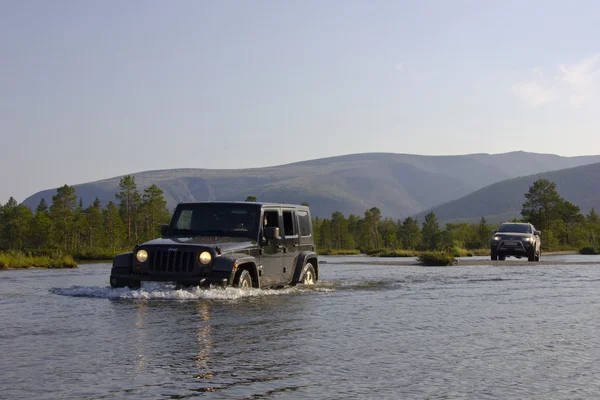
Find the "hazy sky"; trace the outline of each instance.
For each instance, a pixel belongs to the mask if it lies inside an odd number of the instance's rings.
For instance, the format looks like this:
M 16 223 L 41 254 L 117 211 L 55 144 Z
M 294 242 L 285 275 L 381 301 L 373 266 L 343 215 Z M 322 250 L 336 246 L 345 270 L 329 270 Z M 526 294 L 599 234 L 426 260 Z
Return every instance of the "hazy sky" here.
M 499 153 L 520 150 L 569 156 L 600 153 L 600 1 L 304 1 L 221 1 L 120 1 L 0 0 L 0 202 L 5 203 L 11 195 L 19 201 L 40 190 L 87 182 L 146 170 L 180 168 L 240 168 L 270 166 L 308 159 L 362 152 L 387 152 L 437 155 L 479 153 Z

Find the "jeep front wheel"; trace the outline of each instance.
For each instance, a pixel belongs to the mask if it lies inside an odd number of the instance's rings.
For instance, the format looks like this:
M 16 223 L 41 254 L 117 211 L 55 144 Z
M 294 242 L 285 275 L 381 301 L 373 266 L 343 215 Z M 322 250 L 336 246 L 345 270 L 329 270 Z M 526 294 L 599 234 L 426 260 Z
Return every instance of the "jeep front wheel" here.
M 311 263 L 307 263 L 305 267 L 305 270 L 303 275 L 300 280 L 300 283 L 306 285 L 314 285 L 317 279 L 316 276 L 315 270 Z
M 248 270 L 244 269 L 245 270 L 242 270 L 237 279 L 235 286 L 241 288 L 252 288 L 253 286 L 252 278 Z

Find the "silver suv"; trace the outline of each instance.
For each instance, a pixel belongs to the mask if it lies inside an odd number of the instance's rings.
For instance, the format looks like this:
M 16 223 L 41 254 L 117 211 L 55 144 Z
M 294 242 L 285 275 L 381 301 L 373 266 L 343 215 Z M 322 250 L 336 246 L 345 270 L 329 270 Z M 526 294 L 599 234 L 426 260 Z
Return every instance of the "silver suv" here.
M 535 228 L 532 224 L 526 223 L 504 222 L 497 230 L 493 230 L 494 235 L 492 236 L 490 245 L 491 251 L 491 260 L 505 260 L 505 256 L 512 256 L 519 258 L 527 256 L 529 261 L 539 261 L 541 256 L 541 240 L 540 238 L 541 232 Z

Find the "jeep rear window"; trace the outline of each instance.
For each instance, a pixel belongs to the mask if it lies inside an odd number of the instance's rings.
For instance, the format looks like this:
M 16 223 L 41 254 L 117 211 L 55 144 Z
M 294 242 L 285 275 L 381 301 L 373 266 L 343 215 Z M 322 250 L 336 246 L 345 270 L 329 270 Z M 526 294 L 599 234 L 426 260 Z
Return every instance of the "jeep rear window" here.
M 309 215 L 307 211 L 299 210 L 298 209 L 297 214 L 299 218 L 299 227 L 300 235 L 303 236 L 308 237 L 306 236 L 311 236 L 311 223 Z

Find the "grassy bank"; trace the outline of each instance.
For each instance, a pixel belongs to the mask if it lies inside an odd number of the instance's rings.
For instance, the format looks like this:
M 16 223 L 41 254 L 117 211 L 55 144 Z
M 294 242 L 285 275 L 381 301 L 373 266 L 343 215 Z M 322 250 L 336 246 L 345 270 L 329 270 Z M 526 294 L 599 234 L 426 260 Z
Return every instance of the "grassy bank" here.
M 13 269 L 36 268 L 77 268 L 77 264 L 71 256 L 59 254 L 53 255 L 29 255 L 18 252 L 4 252 L 0 254 L 0 269 Z

